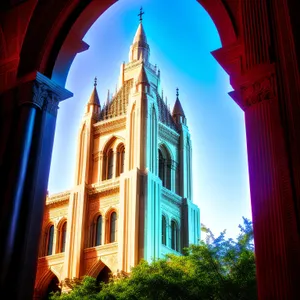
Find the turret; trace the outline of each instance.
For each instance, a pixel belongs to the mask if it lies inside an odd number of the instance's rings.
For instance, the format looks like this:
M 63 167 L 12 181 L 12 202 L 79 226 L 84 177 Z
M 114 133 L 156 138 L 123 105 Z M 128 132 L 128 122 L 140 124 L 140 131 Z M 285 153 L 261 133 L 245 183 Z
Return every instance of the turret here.
M 185 124 L 186 126 L 186 119 L 185 114 L 182 107 L 181 103 L 179 99 L 179 90 L 177 87 L 176 92 L 176 99 L 173 110 L 172 114 L 174 121 L 178 124 Z
M 86 112 L 87 114 L 90 113 L 97 115 L 100 114 L 101 107 L 100 104 L 99 96 L 98 95 L 96 85 L 97 87 L 97 79 L 95 76 L 94 84 L 94 88 L 91 95 L 89 100 L 86 106 Z

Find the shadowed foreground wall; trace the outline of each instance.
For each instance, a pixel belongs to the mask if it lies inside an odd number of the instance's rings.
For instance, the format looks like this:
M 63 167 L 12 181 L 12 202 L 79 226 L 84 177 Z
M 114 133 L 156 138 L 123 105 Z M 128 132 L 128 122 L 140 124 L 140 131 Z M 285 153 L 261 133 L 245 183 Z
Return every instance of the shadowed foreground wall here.
M 260 299 L 299 299 L 298 272 L 300 265 L 299 226 L 300 172 L 300 139 L 299 28 L 296 3 L 291 0 L 258 1 L 246 0 L 199 0 L 215 22 L 222 42 L 222 48 L 212 53 L 229 75 L 233 90 L 230 94 L 234 100 L 245 112 L 251 195 L 257 264 L 258 294 Z M 10 293 L 12 299 L 28 299 L 32 298 L 39 238 L 41 227 L 55 127 L 57 104 L 72 95 L 63 88 L 68 69 L 76 53 L 83 51 L 88 47 L 81 39 L 93 22 L 114 1 L 48 1 L 44 0 L 12 1 L 1 1 L 0 24 L 0 60 L 1 124 L 0 128 L 1 200 L 1 243 L 0 247 L 1 289 Z

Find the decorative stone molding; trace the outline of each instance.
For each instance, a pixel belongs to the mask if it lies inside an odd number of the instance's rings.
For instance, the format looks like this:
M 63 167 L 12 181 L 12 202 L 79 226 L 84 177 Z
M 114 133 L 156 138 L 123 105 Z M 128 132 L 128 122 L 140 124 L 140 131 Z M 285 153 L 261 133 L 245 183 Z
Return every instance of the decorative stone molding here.
M 161 188 L 162 195 L 162 199 L 164 199 L 180 207 L 182 204 L 182 198 L 173 192 L 164 187 Z
M 126 117 L 122 116 L 123 117 L 117 117 L 113 119 L 109 120 L 102 121 L 95 124 L 94 125 L 94 134 L 107 134 L 109 133 L 118 131 L 126 128 Z
M 271 100 L 275 98 L 276 96 L 276 87 L 275 78 L 274 74 L 270 74 L 270 75 L 262 78 L 256 81 L 252 84 L 247 86 L 242 86 L 241 88 L 241 92 L 242 100 L 244 108 L 246 108 L 261 102 Z
M 51 196 L 46 198 L 46 206 L 54 206 L 64 204 L 64 203 L 68 203 L 69 201 L 70 196 L 71 192 L 70 191 L 67 191 L 63 192 L 51 195 Z
M 161 210 L 167 213 L 170 222 L 172 218 L 173 218 L 179 222 L 181 218 L 181 211 L 180 207 L 176 205 L 170 206 L 170 203 L 164 198 L 162 198 Z
M 159 134 L 159 138 L 169 142 L 174 145 L 177 146 L 179 143 L 179 139 L 180 135 L 176 132 L 168 127 L 162 123 L 160 123 L 158 124 L 159 128 L 158 132 Z
M 119 190 L 120 185 L 120 181 L 119 178 L 117 179 L 107 180 L 103 182 L 90 185 L 88 189 L 88 193 L 89 195 L 100 194 L 106 194 L 106 195 L 118 192 Z
M 21 79 L 20 78 L 19 87 L 19 93 L 27 93 L 29 87 L 29 92 L 31 89 L 31 94 L 25 94 L 19 97 L 20 99 L 19 105 L 30 104 L 42 110 L 46 111 L 55 116 L 56 116 L 58 108 L 58 103 L 64 100 L 73 96 L 71 92 L 60 86 L 42 74 L 38 72 L 34 72 Z
M 42 84 L 36 81 L 35 81 L 33 85 L 33 97 L 32 101 L 34 105 L 35 105 L 39 108 L 42 109 L 44 102 L 48 97 L 49 92 L 47 89 L 45 84 Z
M 65 252 L 60 252 L 62 253 L 58 253 L 51 255 L 45 256 L 38 258 L 38 264 L 42 266 L 48 266 L 59 265 L 64 263 Z
M 85 248 L 84 251 L 85 255 L 85 259 L 89 259 L 93 257 L 97 257 L 101 255 L 109 255 L 113 253 L 117 253 L 118 251 L 118 243 L 116 242 L 112 243 L 110 243 L 101 245 L 94 247 Z
M 45 100 L 44 102 L 43 109 L 44 110 L 55 116 L 57 115 L 59 100 L 58 96 L 55 94 L 51 92 L 49 92 L 48 96 Z

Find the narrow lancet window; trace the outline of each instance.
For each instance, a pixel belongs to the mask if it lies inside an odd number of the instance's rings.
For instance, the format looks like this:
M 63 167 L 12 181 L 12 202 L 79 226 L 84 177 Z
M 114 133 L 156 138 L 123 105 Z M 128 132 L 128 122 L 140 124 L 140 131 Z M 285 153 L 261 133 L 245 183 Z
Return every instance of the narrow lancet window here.
M 53 251 L 53 247 L 54 235 L 54 225 L 51 225 L 48 232 L 47 247 L 47 255 L 52 255 Z
M 111 214 L 110 221 L 110 243 L 114 242 L 116 241 L 117 227 L 117 216 L 116 212 L 114 212 Z
M 65 252 L 66 238 L 67 226 L 67 222 L 64 222 L 64 223 L 61 230 L 61 239 L 60 243 L 61 247 L 60 248 L 60 252 Z
M 166 245 L 166 217 L 164 216 L 162 216 L 162 244 L 165 245 Z
M 96 223 L 96 230 L 95 234 L 96 234 L 95 242 L 95 246 L 101 245 L 102 243 L 102 216 L 100 216 L 102 215 L 98 216 Z
M 179 242 L 178 239 L 179 236 L 178 227 L 175 221 L 173 219 L 171 222 L 171 248 L 175 250 L 176 251 L 180 250 L 179 249 L 178 242 Z
M 114 154 L 112 150 L 110 150 L 108 154 L 107 165 L 107 179 L 111 179 L 113 176 L 113 158 Z

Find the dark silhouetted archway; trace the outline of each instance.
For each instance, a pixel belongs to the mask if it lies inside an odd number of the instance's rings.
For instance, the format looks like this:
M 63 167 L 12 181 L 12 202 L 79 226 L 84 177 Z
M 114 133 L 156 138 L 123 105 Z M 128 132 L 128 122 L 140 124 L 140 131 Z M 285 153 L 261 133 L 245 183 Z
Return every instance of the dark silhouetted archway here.
M 211 16 L 218 30 L 222 43 L 222 48 L 214 51 L 213 55 L 229 75 L 233 91 L 229 94 L 245 112 L 249 172 L 256 252 L 258 293 L 260 299 L 300 299 L 299 278 L 300 256 L 300 89 L 298 33 L 299 27 L 294 1 L 288 0 L 235 0 L 198 0 Z M 1 289 L 8 292 L 13 299 L 32 299 L 36 262 L 52 149 L 58 103 L 72 95 L 64 87 L 69 68 L 76 54 L 87 49 L 88 45 L 81 40 L 96 19 L 116 1 L 112 0 L 2 0 L 1 5 L 0 46 L 0 106 L 0 163 L 1 169 L 0 236 L 1 240 L 0 251 Z
M 100 272 L 97 277 L 97 279 L 96 277 L 98 283 L 102 282 L 107 283 L 109 282 L 110 275 L 111 273 L 111 271 L 106 265 Z

